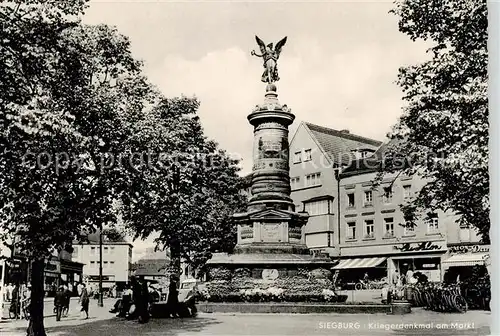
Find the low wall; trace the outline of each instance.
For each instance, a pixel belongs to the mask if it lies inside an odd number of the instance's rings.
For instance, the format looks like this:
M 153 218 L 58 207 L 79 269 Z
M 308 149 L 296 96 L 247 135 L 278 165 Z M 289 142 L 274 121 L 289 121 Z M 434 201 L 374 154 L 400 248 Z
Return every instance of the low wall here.
M 384 313 L 388 314 L 392 312 L 391 305 L 375 304 L 335 304 L 313 303 L 213 303 L 201 302 L 197 304 L 198 312 L 211 313 L 294 313 L 298 314 L 317 313 L 326 313 L 369 314 Z

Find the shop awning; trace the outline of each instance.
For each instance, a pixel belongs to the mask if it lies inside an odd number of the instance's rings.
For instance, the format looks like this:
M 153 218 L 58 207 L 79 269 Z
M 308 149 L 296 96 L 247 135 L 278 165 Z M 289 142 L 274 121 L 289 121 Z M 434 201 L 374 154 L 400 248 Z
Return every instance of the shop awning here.
M 454 255 L 449 258 L 443 262 L 443 266 L 451 267 L 456 266 L 473 266 L 477 264 L 484 265 L 484 261 L 489 257 L 489 253 L 476 253 L 472 254 L 460 254 Z
M 371 268 L 375 267 L 379 265 L 387 259 L 386 257 L 376 257 L 372 258 L 361 258 L 347 259 L 343 260 L 337 265 L 332 268 L 334 269 L 343 269 L 366 268 Z

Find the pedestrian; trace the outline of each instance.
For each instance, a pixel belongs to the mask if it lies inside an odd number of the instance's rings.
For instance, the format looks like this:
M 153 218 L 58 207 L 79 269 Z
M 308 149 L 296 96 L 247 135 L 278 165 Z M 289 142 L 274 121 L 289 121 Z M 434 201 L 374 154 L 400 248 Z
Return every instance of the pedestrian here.
M 133 319 L 137 318 L 138 312 L 138 307 L 140 306 L 142 298 L 141 297 L 141 286 L 139 282 L 135 276 L 132 276 L 131 279 L 132 300 L 128 313 L 127 318 L 129 319 Z
M 89 297 L 85 284 L 82 284 L 82 287 L 79 302 L 81 305 L 81 312 L 85 312 L 86 317 L 84 318 L 87 319 L 89 318 L 88 314 L 89 308 Z
M 13 288 L 11 292 L 11 301 L 10 310 L 13 314 L 15 319 L 19 319 L 20 309 L 21 295 L 20 288 L 19 284 L 16 284 Z
M 121 305 L 119 306 L 118 311 L 119 312 L 118 317 L 127 317 L 127 314 L 130 310 L 131 304 L 132 306 L 132 301 L 133 293 L 130 285 L 127 285 L 123 293 Z
M 64 301 L 63 316 L 66 317 L 67 317 L 69 313 L 69 309 L 71 297 L 71 291 L 68 285 L 64 290 L 64 295 L 65 299 Z
M 77 286 L 77 295 L 79 296 L 81 295 L 82 287 L 82 282 L 79 282 Z
M 6 301 L 11 301 L 12 297 L 12 294 L 14 287 L 12 284 L 13 283 L 9 283 L 6 288 Z
M 179 304 L 178 297 L 178 293 L 177 284 L 175 276 L 171 276 L 170 279 L 169 289 L 167 301 L 168 316 L 174 317 L 178 317 L 179 310 L 178 308 Z
M 56 321 L 60 321 L 64 307 L 65 303 L 65 294 L 64 287 L 60 286 L 58 291 L 56 293 L 54 299 L 54 304 L 56 316 Z
M 149 293 L 147 284 L 145 280 L 141 278 L 140 289 L 140 300 L 137 305 L 138 311 L 138 319 L 139 323 L 147 323 L 149 320 Z

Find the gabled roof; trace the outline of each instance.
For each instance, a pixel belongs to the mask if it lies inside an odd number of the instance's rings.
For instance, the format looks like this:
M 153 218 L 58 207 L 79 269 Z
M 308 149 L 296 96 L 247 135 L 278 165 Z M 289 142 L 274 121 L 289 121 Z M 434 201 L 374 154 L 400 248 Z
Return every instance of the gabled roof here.
M 334 165 L 341 164 L 349 164 L 354 159 L 355 155 L 353 151 L 361 149 L 368 149 L 375 150 L 383 143 L 380 141 L 352 134 L 347 131 L 341 131 L 321 126 L 306 122 L 303 122 L 304 126 L 307 128 L 311 135 L 331 161 Z
M 135 276 L 162 276 L 166 274 L 165 270 L 168 265 L 169 261 L 168 259 L 140 259 L 136 264 Z
M 399 145 L 400 140 L 392 140 L 382 145 L 370 156 L 352 161 L 349 165 L 342 169 L 341 176 L 342 177 L 364 174 L 369 173 L 380 171 L 381 163 L 385 160 L 387 160 L 390 153 L 394 153 L 394 149 Z

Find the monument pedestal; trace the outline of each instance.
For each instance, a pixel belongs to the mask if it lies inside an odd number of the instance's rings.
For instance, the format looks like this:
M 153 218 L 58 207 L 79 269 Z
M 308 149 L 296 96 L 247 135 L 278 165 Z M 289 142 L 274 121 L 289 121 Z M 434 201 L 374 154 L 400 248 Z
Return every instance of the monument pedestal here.
M 232 254 L 214 254 L 208 264 L 210 268 L 223 268 L 232 273 L 239 269 L 246 268 L 253 279 L 269 279 L 268 273 L 281 276 L 295 276 L 301 273 L 308 272 L 323 268 L 328 271 L 332 264 L 328 257 L 320 255 L 311 255 L 305 243 L 304 234 L 305 224 L 308 218 L 307 214 L 266 207 L 260 210 L 234 215 L 233 218 L 237 225 L 238 242 Z M 218 279 L 217 274 L 211 275 Z

